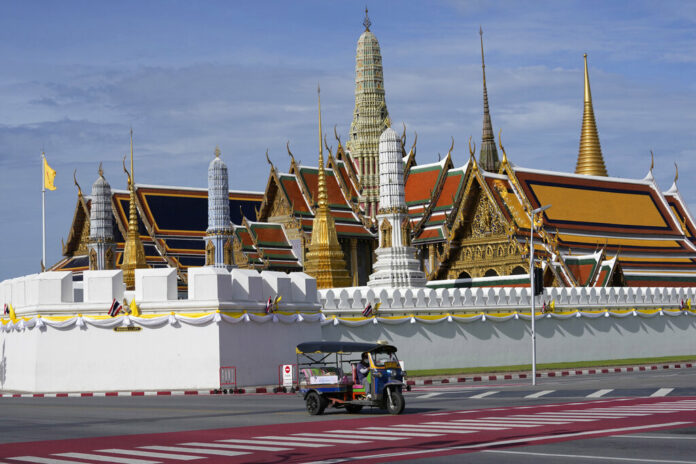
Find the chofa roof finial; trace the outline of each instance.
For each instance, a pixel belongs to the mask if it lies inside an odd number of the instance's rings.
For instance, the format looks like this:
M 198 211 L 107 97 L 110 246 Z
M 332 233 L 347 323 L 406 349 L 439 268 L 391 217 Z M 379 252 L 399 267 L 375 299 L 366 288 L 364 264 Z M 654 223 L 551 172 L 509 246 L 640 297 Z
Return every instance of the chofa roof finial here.
M 78 189 L 78 196 L 81 197 L 83 196 L 80 185 L 79 184 L 76 178 L 76 168 L 73 173 L 74 183 Z

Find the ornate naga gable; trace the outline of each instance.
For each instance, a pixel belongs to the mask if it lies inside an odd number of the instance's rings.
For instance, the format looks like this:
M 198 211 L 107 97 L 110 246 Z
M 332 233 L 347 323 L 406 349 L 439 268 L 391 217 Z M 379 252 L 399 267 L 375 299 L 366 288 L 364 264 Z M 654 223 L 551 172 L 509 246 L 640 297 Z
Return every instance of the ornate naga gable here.
M 67 257 L 71 257 L 77 255 L 87 255 L 87 243 L 89 239 L 90 227 L 90 212 L 87 202 L 80 192 L 75 210 L 68 237 L 67 243 L 63 243 L 62 254 Z
M 462 276 L 477 277 L 496 275 L 524 274 L 528 272 L 523 254 L 514 235 L 509 233 L 511 225 L 494 199 L 483 176 L 474 164 L 467 169 L 466 187 L 460 202 L 450 218 L 451 224 L 449 236 L 443 251 L 439 255 L 440 265 L 430 277 L 436 279 L 450 279 Z

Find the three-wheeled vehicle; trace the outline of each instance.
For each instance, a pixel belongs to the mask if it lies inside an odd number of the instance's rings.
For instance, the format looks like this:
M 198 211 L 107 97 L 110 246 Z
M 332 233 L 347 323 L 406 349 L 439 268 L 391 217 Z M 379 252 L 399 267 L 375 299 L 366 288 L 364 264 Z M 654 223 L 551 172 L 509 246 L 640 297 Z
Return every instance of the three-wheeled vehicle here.
M 404 386 L 402 368 L 396 356 L 397 347 L 384 343 L 334 342 L 317 341 L 301 343 L 297 346 L 298 392 L 305 399 L 307 412 L 312 415 L 322 414 L 327 407 L 344 408 L 350 413 L 357 413 L 365 406 L 378 407 L 392 414 L 399 414 L 403 411 L 405 403 L 402 393 Z M 360 384 L 358 370 L 363 354 L 367 354 L 370 369 Z

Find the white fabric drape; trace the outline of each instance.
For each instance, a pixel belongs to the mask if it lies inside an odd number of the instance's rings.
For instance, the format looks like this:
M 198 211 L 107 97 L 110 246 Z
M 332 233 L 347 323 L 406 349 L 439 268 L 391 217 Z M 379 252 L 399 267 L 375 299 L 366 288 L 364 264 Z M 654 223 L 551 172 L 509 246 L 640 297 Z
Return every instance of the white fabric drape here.
M 356 327 L 371 323 L 375 324 L 398 325 L 407 323 L 437 324 L 442 323 L 504 322 L 513 319 L 531 320 L 531 314 L 517 311 L 505 314 L 489 314 L 481 313 L 469 315 L 444 314 L 440 316 L 423 316 L 415 315 L 393 316 L 374 316 L 366 318 L 332 316 L 326 317 L 325 313 L 300 313 L 286 314 L 278 313 L 264 314 L 244 313 L 233 316 L 220 311 L 214 311 L 209 313 L 188 315 L 174 313 L 145 317 L 139 317 L 128 315 L 110 318 L 84 316 L 80 314 L 66 319 L 36 316 L 29 318 L 22 318 L 12 321 L 5 319 L 0 323 L 0 332 L 7 332 L 46 328 L 67 329 L 74 327 L 86 329 L 90 326 L 107 329 L 123 326 L 140 326 L 146 328 L 158 328 L 168 324 L 175 327 L 185 324 L 195 326 L 203 326 L 213 323 L 281 323 L 286 324 L 319 322 L 323 325 L 329 324 Z M 666 309 L 646 310 L 634 309 L 622 311 L 614 311 L 606 309 L 597 311 L 585 311 L 579 310 L 560 313 L 535 313 L 537 321 L 543 318 L 561 320 L 584 317 L 591 319 L 606 317 L 622 318 L 639 316 L 644 318 L 690 316 L 696 316 L 696 311 L 679 309 Z

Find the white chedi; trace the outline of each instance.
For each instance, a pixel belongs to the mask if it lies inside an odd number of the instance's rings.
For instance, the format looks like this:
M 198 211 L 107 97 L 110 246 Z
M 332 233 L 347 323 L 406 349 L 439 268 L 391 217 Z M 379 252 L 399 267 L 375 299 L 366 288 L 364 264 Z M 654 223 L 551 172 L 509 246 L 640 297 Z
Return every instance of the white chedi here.
M 220 157 L 220 150 L 216 146 L 215 157 L 209 165 L 208 172 L 208 224 L 206 240 L 206 266 L 230 268 L 234 267 L 234 260 L 231 248 L 231 237 L 233 230 L 230 219 L 228 173 L 227 167 Z
M 377 258 L 374 268 L 367 285 L 371 287 L 423 287 L 426 283 L 426 276 L 420 269 L 420 262 L 415 258 L 416 250 L 411 245 L 411 231 L 405 199 L 403 165 L 401 154 L 400 140 L 394 129 L 388 128 L 380 135 L 379 150 L 380 206 L 377 217 L 379 226 L 379 248 L 375 251 Z

